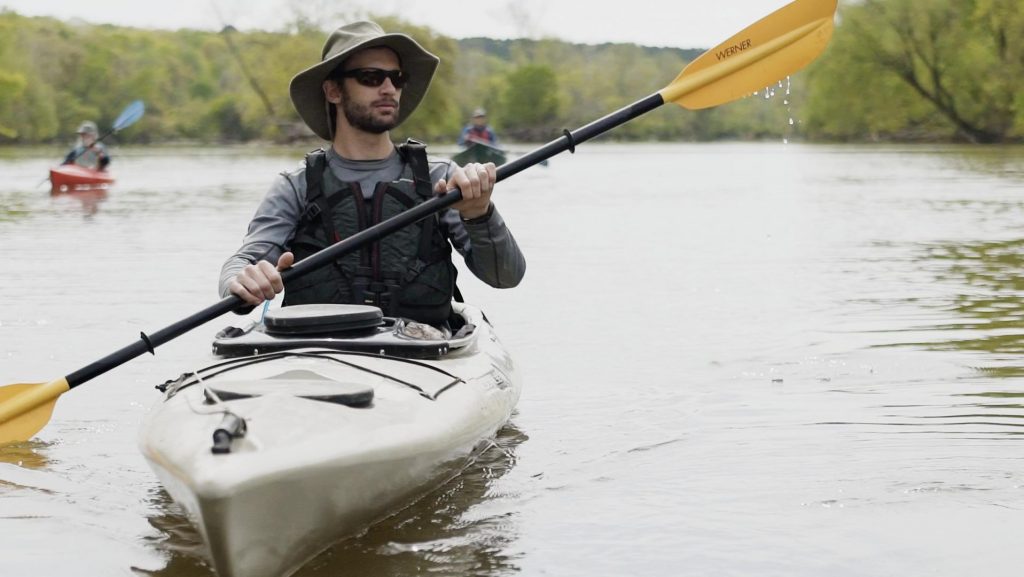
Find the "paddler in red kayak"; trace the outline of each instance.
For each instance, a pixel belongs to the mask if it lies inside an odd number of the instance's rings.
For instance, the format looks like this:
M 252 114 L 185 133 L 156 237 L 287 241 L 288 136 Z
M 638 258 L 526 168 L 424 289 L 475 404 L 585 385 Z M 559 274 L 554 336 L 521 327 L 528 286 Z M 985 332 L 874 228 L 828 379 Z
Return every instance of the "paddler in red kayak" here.
M 103 144 L 97 141 L 98 133 L 98 128 L 95 122 L 89 121 L 83 121 L 77 130 L 78 140 L 75 147 L 68 152 L 62 164 L 76 164 L 93 170 L 104 171 L 110 162 L 110 158 Z

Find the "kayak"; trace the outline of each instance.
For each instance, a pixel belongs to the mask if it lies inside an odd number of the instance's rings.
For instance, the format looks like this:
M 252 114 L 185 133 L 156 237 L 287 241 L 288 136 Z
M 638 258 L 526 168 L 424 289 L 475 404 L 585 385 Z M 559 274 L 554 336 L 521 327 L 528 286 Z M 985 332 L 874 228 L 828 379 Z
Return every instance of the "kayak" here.
M 212 343 L 217 362 L 162 384 L 165 398 L 148 413 L 140 430 L 140 449 L 173 500 L 184 508 L 204 539 L 212 564 L 220 577 L 280 577 L 291 574 L 318 553 L 404 507 L 460 472 L 508 419 L 518 399 L 522 384 L 510 357 L 479 308 L 454 303 L 467 325 L 450 337 L 429 333 L 433 328 L 383 316 L 378 308 L 359 305 L 299 305 L 268 311 L 261 325 L 224 329 Z
M 475 142 L 457 154 L 452 156 L 452 160 L 461 167 L 470 162 L 476 162 L 481 163 L 492 162 L 496 165 L 500 166 L 506 163 L 508 154 L 515 154 L 515 151 L 511 151 L 499 148 L 483 143 Z M 549 165 L 547 158 L 538 162 L 540 166 L 546 167 Z
M 477 142 L 473 142 L 463 150 L 451 158 L 458 165 L 463 166 L 470 162 L 476 162 L 481 163 L 492 162 L 496 165 L 501 165 L 505 163 L 507 158 L 507 154 L 505 150 L 488 144 Z
M 99 171 L 73 164 L 67 164 L 50 169 L 51 192 L 55 193 L 102 189 L 109 187 L 114 181 L 113 175 L 106 171 Z

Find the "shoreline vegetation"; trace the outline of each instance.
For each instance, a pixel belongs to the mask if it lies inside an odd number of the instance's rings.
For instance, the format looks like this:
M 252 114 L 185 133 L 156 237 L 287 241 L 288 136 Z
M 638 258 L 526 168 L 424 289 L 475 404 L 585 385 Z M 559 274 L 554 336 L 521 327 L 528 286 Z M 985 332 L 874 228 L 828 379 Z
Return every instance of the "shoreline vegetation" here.
M 680 114 L 666 107 L 617 129 L 603 139 L 627 142 L 660 141 L 759 141 L 931 143 L 1024 143 L 1024 43 L 1024 6 L 1017 0 L 932 0 L 924 5 L 907 0 L 865 0 L 841 6 L 831 47 L 816 62 L 793 77 L 727 106 Z M 241 32 L 227 25 L 222 31 L 152 30 L 24 16 L 0 9 L 0 146 L 67 144 L 75 125 L 88 118 L 107 128 L 127 101 L 144 99 L 147 115 L 134 127 L 111 138 L 117 144 L 188 144 L 317 142 L 293 110 L 286 90 L 291 76 L 317 58 L 325 32 L 298 21 L 277 32 Z M 534 40 L 453 39 L 427 28 L 384 17 L 376 19 L 387 29 L 409 33 L 443 61 L 419 112 L 394 132 L 397 139 L 412 136 L 440 147 L 452 143 L 474 107 L 483 106 L 504 142 L 545 142 L 557 138 L 563 128 L 582 125 L 663 86 L 704 49 L 655 48 L 630 44 L 583 45 L 548 39 Z

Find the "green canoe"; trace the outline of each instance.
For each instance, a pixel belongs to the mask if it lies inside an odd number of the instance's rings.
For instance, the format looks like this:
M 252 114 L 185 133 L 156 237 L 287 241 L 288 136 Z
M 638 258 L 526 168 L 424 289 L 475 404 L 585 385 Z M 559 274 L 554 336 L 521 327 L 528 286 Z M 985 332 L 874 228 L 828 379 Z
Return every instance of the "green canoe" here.
M 496 165 L 501 165 L 505 163 L 507 159 L 507 154 L 505 150 L 484 143 L 474 142 L 458 154 L 452 157 L 452 160 L 461 166 L 471 162 L 477 162 L 481 163 L 492 162 Z

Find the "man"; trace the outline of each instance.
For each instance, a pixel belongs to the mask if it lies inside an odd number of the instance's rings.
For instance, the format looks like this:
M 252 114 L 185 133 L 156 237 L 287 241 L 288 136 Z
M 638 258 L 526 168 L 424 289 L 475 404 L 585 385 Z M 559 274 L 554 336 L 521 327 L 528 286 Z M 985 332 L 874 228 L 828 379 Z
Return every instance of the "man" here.
M 332 146 L 309 154 L 301 168 L 278 177 L 252 219 L 241 249 L 223 265 L 220 281 L 221 295 L 236 294 L 248 305 L 257 305 L 285 290 L 284 306 L 311 303 L 354 303 L 378 305 L 386 315 L 399 316 L 440 327 L 459 324 L 452 312 L 456 270 L 450 259 L 452 245 L 462 254 L 469 269 L 485 283 L 498 288 L 516 287 L 525 273 L 525 259 L 490 199 L 497 175 L 494 164 L 471 163 L 461 168 L 449 161 L 428 160 L 423 146 L 413 140 L 396 147 L 388 133 L 410 115 L 426 93 L 439 59 L 406 35 L 385 33 L 375 22 L 357 22 L 334 30 L 323 47 L 321 62 L 296 75 L 290 83 L 291 100 L 305 123 Z M 401 230 L 285 285 L 278 272 L 323 248 L 447 190 L 450 185 L 459 187 L 464 198 L 447 211 Z
M 95 170 L 105 170 L 109 163 L 110 159 L 103 144 L 97 141 L 98 135 L 97 125 L 91 121 L 84 121 L 77 129 L 78 139 L 75 147 L 68 152 L 62 164 L 74 164 Z
M 497 146 L 497 139 L 495 134 L 492 129 L 488 126 L 486 111 L 482 108 L 477 108 L 473 113 L 470 123 L 465 126 L 457 140 L 457 144 L 464 147 L 476 142 L 487 144 L 493 146 Z

